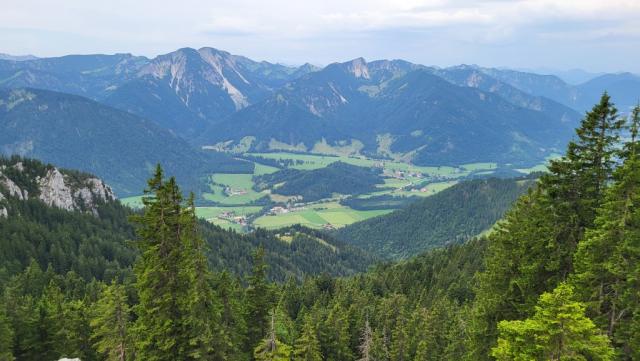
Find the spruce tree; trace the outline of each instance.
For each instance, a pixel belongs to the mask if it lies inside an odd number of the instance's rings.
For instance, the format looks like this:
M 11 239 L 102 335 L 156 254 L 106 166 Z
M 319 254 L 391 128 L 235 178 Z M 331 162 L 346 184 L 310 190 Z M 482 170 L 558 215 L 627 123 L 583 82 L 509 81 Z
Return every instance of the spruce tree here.
M 491 354 L 499 361 L 536 360 L 580 360 L 609 361 L 614 359 L 614 353 L 606 336 L 601 334 L 593 322 L 585 316 L 585 306 L 574 300 L 573 287 L 561 283 L 553 292 L 541 295 L 539 302 L 532 317 L 526 320 L 506 321 L 501 321 L 498 327 L 500 334 L 497 346 L 492 349 Z
M 593 228 L 587 231 L 585 240 L 581 242 L 575 256 L 576 271 L 573 280 L 579 294 L 589 307 L 589 311 L 596 322 L 613 340 L 623 354 L 630 355 L 632 348 L 633 331 L 629 327 L 635 314 L 640 313 L 640 297 L 636 291 L 640 286 L 640 247 L 640 164 L 638 140 L 638 126 L 640 122 L 640 107 L 636 107 L 631 117 L 631 141 L 625 145 L 624 162 L 614 175 L 615 182 L 608 191 L 603 205 L 599 210 Z
M 300 336 L 296 341 L 293 351 L 293 356 L 295 360 L 306 361 L 322 361 L 322 356 L 320 352 L 320 347 L 315 329 L 311 317 L 307 316 L 304 321 L 302 332 Z
M 214 289 L 221 305 L 221 315 L 220 324 L 225 335 L 223 344 L 220 348 L 219 352 L 224 360 L 237 361 L 249 359 L 250 352 L 244 350 L 246 343 L 247 332 L 245 300 L 244 290 L 237 279 L 231 276 L 227 271 L 224 271 L 214 277 Z
M 498 321 L 526 318 L 532 311 L 537 299 L 542 293 L 550 291 L 567 279 L 574 269 L 573 260 L 579 242 L 584 236 L 586 229 L 592 227 L 595 217 L 595 210 L 602 202 L 606 186 L 612 177 L 614 164 L 618 151 L 619 133 L 623 123 L 606 92 L 601 99 L 585 117 L 576 131 L 576 139 L 568 144 L 566 155 L 560 159 L 551 161 L 548 174 L 542 177 L 537 187 L 519 200 L 515 206 L 498 225 L 496 231 L 490 235 L 487 255 L 485 259 L 486 270 L 480 275 L 470 339 L 468 345 L 471 357 L 479 360 L 487 358 L 488 348 L 495 343 Z
M 0 305 L 0 361 L 11 361 L 15 360 L 12 352 L 13 346 L 13 338 L 14 334 L 9 321 L 6 315 L 4 305 Z
M 323 355 L 327 361 L 349 361 L 355 359 L 350 347 L 350 339 L 349 324 L 347 315 L 340 303 L 335 303 L 329 312 L 320 332 Z
M 249 350 L 254 349 L 257 343 L 261 341 L 269 329 L 269 312 L 272 306 L 272 297 L 270 289 L 266 279 L 267 266 L 264 260 L 264 249 L 260 246 L 254 253 L 253 261 L 254 261 L 252 273 L 249 279 L 249 285 L 246 291 L 247 310 L 248 340 Z
M 92 337 L 96 350 L 105 357 L 105 360 L 112 361 L 125 361 L 133 359 L 132 344 L 130 333 L 131 315 L 124 286 L 114 283 L 104 288 L 101 297 L 95 306 L 94 312 L 94 316 L 90 324 L 93 329 L 93 333 Z
M 291 354 L 291 347 L 277 339 L 276 331 L 275 312 L 272 312 L 271 316 L 270 327 L 269 326 L 267 337 L 262 340 L 256 347 L 253 354 L 256 361 L 289 361 Z
M 131 218 L 138 226 L 137 232 L 138 238 L 137 245 L 140 251 L 140 257 L 135 266 L 139 303 L 135 309 L 138 317 L 134 326 L 136 342 L 137 358 L 150 361 L 171 360 L 175 361 L 192 360 L 209 360 L 214 358 L 216 339 L 219 335 L 216 325 L 219 312 L 209 281 L 209 276 L 203 251 L 203 243 L 197 233 L 195 216 L 192 201 L 185 205 L 175 178 L 164 179 L 162 169 L 158 165 L 154 177 L 149 180 L 147 189 L 143 198 L 144 213 Z

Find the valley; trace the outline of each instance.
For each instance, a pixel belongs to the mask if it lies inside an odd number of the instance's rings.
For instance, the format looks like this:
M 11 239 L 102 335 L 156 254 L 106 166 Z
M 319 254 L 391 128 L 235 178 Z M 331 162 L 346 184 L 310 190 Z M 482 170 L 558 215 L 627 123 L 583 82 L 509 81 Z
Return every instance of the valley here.
M 76 357 L 84 361 L 242 361 L 467 360 L 496 361 L 568 359 L 612 361 L 640 359 L 639 327 L 640 231 L 640 106 L 630 108 L 640 92 L 640 77 L 629 73 L 604 73 L 572 85 L 553 75 L 473 65 L 431 66 L 400 60 L 351 59 L 319 67 L 308 64 L 297 66 L 254 60 L 210 47 L 182 48 L 150 58 L 128 54 L 63 56 L 50 58 L 0 56 L 0 361 L 37 361 Z
M 515 169 L 509 166 L 500 166 L 496 163 L 473 163 L 456 166 L 419 166 L 394 160 L 369 158 L 364 156 L 342 156 L 322 154 L 278 152 L 236 154 L 237 159 L 244 159 L 254 164 L 254 174 L 215 173 L 208 176 L 208 188 L 197 201 L 197 215 L 214 224 L 241 232 L 246 232 L 256 228 L 274 229 L 300 224 L 311 228 L 330 230 L 389 213 L 407 203 L 436 194 L 456 184 L 461 180 L 477 177 L 489 177 L 505 170 L 522 175 L 546 169 L 544 163 L 525 169 Z M 309 171 L 323 169 L 338 162 L 373 170 L 379 170 L 384 183 L 376 185 L 376 189 L 356 194 L 338 194 L 311 201 L 302 201 L 298 195 L 283 195 L 278 193 L 278 186 L 257 191 L 255 181 L 256 177 L 286 169 Z M 135 208 L 141 207 L 140 196 L 123 197 L 120 202 Z M 359 205 L 364 200 L 366 209 L 352 207 L 347 200 L 355 200 Z

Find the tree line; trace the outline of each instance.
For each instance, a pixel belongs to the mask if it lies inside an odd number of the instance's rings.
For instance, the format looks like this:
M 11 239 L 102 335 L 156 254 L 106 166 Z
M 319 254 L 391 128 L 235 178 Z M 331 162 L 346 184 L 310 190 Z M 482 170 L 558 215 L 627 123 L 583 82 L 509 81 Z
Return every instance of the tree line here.
M 607 94 L 585 117 L 562 158 L 552 161 L 547 174 L 512 208 L 488 237 L 432 251 L 399 263 L 380 264 L 368 272 L 345 278 L 322 275 L 277 284 L 267 281 L 268 267 L 261 247 L 254 253 L 251 272 L 243 280 L 227 272 L 213 273 L 207 265 L 205 244 L 195 216 L 192 196 L 184 199 L 174 179 L 165 179 L 160 168 L 148 183 L 144 212 L 131 218 L 136 230 L 135 246 L 139 252 L 132 278 L 109 282 L 83 279 L 73 272 L 60 275 L 33 262 L 22 272 L 2 282 L 4 307 L 0 310 L 0 360 L 42 360 L 65 356 L 93 360 L 292 360 L 354 361 L 359 360 L 640 360 L 640 231 L 640 166 L 638 140 L 640 106 L 627 120 L 620 117 Z M 628 129 L 629 137 L 620 148 L 620 133 Z

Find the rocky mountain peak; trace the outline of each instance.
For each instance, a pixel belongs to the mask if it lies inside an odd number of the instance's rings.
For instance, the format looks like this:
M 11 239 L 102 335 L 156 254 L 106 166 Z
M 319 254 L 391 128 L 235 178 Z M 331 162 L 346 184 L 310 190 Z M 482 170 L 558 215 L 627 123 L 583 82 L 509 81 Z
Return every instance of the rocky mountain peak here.
M 353 74 L 357 78 L 370 79 L 369 71 L 366 60 L 361 57 L 352 60 L 346 64 L 348 71 Z

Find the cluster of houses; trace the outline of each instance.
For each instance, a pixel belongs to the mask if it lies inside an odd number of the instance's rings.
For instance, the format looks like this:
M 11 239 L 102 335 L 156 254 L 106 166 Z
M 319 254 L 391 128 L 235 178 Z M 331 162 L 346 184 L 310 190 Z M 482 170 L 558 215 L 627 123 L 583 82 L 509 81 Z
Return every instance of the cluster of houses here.
M 425 177 L 423 173 L 419 172 L 418 172 L 396 170 L 394 171 L 388 171 L 390 172 L 385 171 L 385 175 L 394 178 L 403 180 L 409 178 L 416 178 L 421 179 Z
M 270 209 L 268 213 L 270 215 L 277 215 L 284 214 L 297 211 L 301 211 L 306 209 L 303 205 L 298 203 L 294 204 L 289 203 L 285 206 L 287 207 L 279 206 L 275 206 Z
M 248 193 L 246 190 L 242 189 L 236 189 L 227 186 L 224 190 L 225 194 L 229 197 L 241 195 L 244 195 Z
M 240 215 L 236 215 L 235 211 L 224 211 L 218 215 L 217 218 L 235 223 L 245 226 L 247 225 L 247 220 L 246 216 Z

